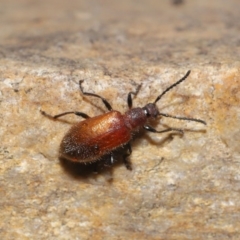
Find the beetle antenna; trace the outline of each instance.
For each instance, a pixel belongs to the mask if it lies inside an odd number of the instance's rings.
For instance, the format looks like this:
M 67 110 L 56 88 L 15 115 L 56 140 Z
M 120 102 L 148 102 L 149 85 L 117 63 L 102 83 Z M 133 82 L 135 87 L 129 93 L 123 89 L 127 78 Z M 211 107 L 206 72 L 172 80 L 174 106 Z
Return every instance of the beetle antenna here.
M 165 94 L 170 90 L 185 80 L 189 75 L 191 71 L 189 70 L 185 75 L 184 77 L 183 77 L 175 83 L 173 84 L 165 90 L 158 96 L 154 102 L 155 105 L 160 99 L 161 99 L 164 94 Z
M 157 114 L 165 117 L 166 117 L 182 120 L 193 121 L 201 123 L 205 125 L 207 125 L 206 122 L 200 119 L 192 118 L 182 117 L 174 116 L 167 114 L 161 113 L 159 113 Z

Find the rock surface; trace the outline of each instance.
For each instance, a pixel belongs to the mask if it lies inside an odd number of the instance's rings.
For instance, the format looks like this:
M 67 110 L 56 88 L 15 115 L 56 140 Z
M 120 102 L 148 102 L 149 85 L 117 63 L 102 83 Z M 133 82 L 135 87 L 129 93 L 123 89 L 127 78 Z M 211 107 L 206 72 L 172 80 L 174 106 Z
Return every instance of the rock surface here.
M 182 5 L 170 1 L 134 1 L 73 1 L 60 2 L 55 0 L 41 1 L 16 0 L 1 3 L 0 64 L 0 206 L 1 210 L 0 239 L 177 239 L 240 239 L 240 233 L 240 77 L 240 5 L 238 1 L 183 1 Z M 81 120 L 74 116 L 66 116 L 60 121 L 53 121 L 41 115 L 40 109 L 52 114 L 75 110 L 84 112 L 92 116 L 105 112 L 102 102 L 90 97 L 83 97 L 79 91 L 78 80 L 84 79 L 84 90 L 94 92 L 109 100 L 113 107 L 124 113 L 127 108 L 126 99 L 128 91 L 134 91 L 140 82 L 143 86 L 134 101 L 134 106 L 142 106 L 152 101 L 167 87 L 183 76 L 190 68 L 192 72 L 188 79 L 170 92 L 157 104 L 161 112 L 182 116 L 199 118 L 208 122 L 206 127 L 198 123 L 165 118 L 159 119 L 158 129 L 168 126 L 184 129 L 184 135 L 143 133 L 133 142 L 131 159 L 133 170 L 129 172 L 121 163 L 96 175 L 85 172 L 85 167 L 58 161 L 58 149 L 62 138 L 72 123 Z

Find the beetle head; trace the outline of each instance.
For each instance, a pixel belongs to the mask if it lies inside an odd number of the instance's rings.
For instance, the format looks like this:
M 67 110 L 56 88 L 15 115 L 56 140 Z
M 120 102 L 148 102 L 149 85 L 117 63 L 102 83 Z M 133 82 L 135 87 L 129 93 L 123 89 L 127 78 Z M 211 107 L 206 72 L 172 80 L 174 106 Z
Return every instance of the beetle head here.
M 159 112 L 155 104 L 156 103 L 149 103 L 144 107 L 143 108 L 144 112 L 147 117 L 150 118 L 156 118 L 159 114 Z

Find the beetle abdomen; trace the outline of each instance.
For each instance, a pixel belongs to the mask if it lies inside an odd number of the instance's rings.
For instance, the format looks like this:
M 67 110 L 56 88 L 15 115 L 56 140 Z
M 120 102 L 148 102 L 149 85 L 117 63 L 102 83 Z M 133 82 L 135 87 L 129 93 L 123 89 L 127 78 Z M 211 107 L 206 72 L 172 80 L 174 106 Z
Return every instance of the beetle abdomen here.
M 131 131 L 125 125 L 123 117 L 121 113 L 117 111 L 112 111 L 102 115 L 87 119 L 76 124 L 69 130 L 63 139 L 60 148 L 60 156 L 69 160 L 77 162 L 93 162 L 101 159 L 101 157 L 109 153 L 116 148 L 125 144 L 129 142 L 131 138 Z

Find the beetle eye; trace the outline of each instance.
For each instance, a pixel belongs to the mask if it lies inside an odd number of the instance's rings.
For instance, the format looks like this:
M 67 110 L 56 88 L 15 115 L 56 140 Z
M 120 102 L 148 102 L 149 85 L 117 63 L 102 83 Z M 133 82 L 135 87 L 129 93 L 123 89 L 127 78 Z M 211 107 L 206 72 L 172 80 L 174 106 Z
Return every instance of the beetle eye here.
M 148 117 L 150 117 L 150 113 L 146 110 L 148 109 L 144 109 L 144 114 Z

